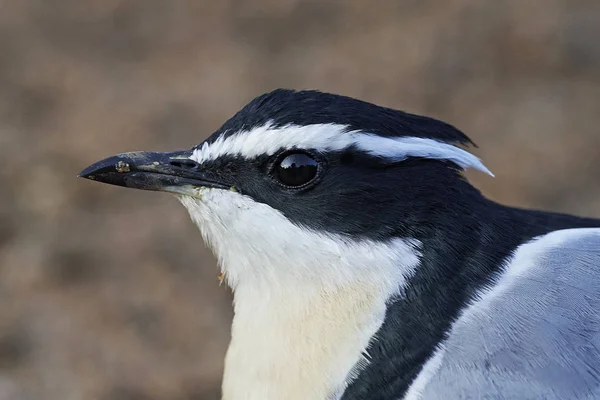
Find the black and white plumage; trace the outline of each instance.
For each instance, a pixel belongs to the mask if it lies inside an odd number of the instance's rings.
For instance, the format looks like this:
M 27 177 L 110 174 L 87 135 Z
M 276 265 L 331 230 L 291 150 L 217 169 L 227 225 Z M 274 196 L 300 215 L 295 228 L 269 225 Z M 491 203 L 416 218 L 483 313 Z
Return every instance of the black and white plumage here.
M 103 160 L 82 171 L 81 176 L 116 185 L 175 193 L 217 257 L 224 276 L 234 293 L 235 312 L 223 383 L 223 399 L 428 399 L 600 399 L 600 220 L 511 208 L 491 202 L 465 180 L 461 170 L 472 167 L 491 174 L 479 159 L 456 145 L 471 143 L 463 133 L 443 122 L 382 107 L 346 97 L 312 91 L 277 90 L 254 99 L 210 137 L 192 150 L 172 153 L 126 153 Z

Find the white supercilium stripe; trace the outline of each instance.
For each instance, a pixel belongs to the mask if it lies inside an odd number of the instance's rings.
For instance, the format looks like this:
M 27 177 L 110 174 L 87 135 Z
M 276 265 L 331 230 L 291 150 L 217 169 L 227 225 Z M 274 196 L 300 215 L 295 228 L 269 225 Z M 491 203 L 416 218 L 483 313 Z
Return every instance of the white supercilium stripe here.
M 211 143 L 204 143 L 194 151 L 190 158 L 199 163 L 217 159 L 222 156 L 240 156 L 250 159 L 262 155 L 272 155 L 279 151 L 286 149 L 312 149 L 323 152 L 330 151 L 338 151 L 353 146 L 372 155 L 390 159 L 392 161 L 401 161 L 409 157 L 418 157 L 451 161 L 464 169 L 473 168 L 494 176 L 476 156 L 458 147 L 437 140 L 413 137 L 384 137 L 365 132 L 348 130 L 348 126 L 336 124 L 315 124 L 303 126 L 291 125 L 276 128 L 271 122 L 248 131 L 240 131 L 225 138 L 221 137 Z

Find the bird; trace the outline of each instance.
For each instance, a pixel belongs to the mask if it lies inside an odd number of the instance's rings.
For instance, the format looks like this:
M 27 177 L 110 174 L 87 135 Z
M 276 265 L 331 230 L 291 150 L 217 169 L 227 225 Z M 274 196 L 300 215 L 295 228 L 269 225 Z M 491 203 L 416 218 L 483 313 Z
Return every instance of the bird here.
M 373 400 L 511 399 L 588 400 L 600 398 L 600 219 L 511 207 L 490 200 L 469 182 L 463 172 L 469 168 L 494 176 L 472 150 L 475 146 L 469 137 L 449 123 L 348 97 L 315 90 L 276 89 L 253 99 L 196 147 L 172 152 L 128 152 L 106 158 L 87 167 L 78 176 L 96 181 L 129 188 L 167 192 L 178 197 L 217 259 L 223 279 L 232 290 L 234 314 L 222 382 L 222 398 L 228 400 L 282 399 Z

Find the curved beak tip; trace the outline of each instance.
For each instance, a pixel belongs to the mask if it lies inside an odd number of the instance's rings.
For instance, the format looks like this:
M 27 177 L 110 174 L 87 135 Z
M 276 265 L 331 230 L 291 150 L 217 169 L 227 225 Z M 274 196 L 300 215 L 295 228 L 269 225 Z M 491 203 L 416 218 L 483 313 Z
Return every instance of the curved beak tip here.
M 93 165 L 90 165 L 77 174 L 77 177 L 80 178 L 90 179 L 94 179 L 93 173 L 94 171 Z
M 124 180 L 126 173 L 132 171 L 132 160 L 121 155 L 117 155 L 99 161 L 83 169 L 77 176 L 78 177 L 96 181 L 106 183 L 122 186 L 124 186 Z

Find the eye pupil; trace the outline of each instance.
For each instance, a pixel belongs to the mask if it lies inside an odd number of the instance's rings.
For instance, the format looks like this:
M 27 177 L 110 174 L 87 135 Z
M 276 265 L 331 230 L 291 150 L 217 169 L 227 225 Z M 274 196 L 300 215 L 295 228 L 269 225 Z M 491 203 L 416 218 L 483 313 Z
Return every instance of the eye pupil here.
M 276 169 L 276 174 L 279 181 L 286 186 L 295 187 L 302 186 L 312 181 L 316 176 L 318 172 L 318 162 L 313 158 L 307 154 L 303 153 L 294 153 L 288 155 L 280 161 Z

